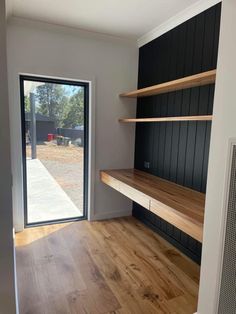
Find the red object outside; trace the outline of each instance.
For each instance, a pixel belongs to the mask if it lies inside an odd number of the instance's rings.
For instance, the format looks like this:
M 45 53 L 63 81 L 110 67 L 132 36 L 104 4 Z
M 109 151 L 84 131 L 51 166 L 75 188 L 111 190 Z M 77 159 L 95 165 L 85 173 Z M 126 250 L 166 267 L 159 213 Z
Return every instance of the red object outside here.
M 47 139 L 49 142 L 53 140 L 54 139 L 54 135 L 52 134 L 48 134 Z

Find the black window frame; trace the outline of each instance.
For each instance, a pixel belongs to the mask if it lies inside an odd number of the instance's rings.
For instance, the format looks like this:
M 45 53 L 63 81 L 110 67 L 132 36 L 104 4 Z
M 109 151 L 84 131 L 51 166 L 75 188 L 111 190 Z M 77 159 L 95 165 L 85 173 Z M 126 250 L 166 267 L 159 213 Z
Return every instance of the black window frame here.
M 20 95 L 21 117 L 21 125 L 22 147 L 22 156 L 23 178 L 23 187 L 24 209 L 24 228 L 46 225 L 62 223 L 86 220 L 88 216 L 88 203 L 89 165 L 89 100 L 89 90 L 90 86 L 89 82 L 77 81 L 69 80 L 65 79 L 51 78 L 41 76 L 27 75 L 19 75 L 20 87 Z M 83 185 L 83 216 L 76 217 L 65 219 L 59 219 L 47 221 L 43 221 L 32 223 L 28 223 L 28 213 L 27 190 L 27 180 L 26 157 L 26 145 L 25 132 L 26 128 L 25 119 L 25 109 L 24 86 L 25 81 L 48 83 L 73 86 L 80 86 L 84 87 L 84 154 Z

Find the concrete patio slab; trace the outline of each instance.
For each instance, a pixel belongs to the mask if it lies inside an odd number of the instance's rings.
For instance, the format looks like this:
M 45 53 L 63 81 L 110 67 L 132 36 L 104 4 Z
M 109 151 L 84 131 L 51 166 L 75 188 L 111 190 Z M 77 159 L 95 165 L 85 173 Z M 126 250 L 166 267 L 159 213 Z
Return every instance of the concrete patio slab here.
M 75 205 L 61 187 L 51 175 L 41 162 L 37 159 L 27 159 L 27 183 L 28 205 L 28 223 L 44 222 L 61 219 L 66 219 L 70 218 L 81 217 L 83 214 Z

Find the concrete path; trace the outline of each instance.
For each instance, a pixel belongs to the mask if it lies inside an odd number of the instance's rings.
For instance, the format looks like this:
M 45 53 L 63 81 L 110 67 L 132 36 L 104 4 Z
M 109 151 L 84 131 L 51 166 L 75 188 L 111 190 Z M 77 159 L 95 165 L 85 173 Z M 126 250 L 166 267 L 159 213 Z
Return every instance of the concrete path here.
M 82 213 L 75 205 L 61 187 L 51 175 L 41 162 L 37 159 L 27 159 L 27 183 L 28 205 L 28 223 L 32 223 L 49 221 L 53 220 L 71 218 L 79 217 L 83 215 Z

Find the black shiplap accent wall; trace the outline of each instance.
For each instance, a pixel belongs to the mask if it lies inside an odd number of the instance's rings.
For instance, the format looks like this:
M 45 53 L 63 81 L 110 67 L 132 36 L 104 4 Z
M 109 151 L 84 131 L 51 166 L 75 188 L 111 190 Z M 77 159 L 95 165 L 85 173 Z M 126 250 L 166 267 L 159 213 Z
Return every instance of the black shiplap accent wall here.
M 135 168 L 139 169 L 199 191 L 205 192 L 206 186 L 211 126 L 211 121 L 203 122 L 176 122 L 154 123 L 136 123 Z M 210 70 L 216 68 L 217 60 L 220 23 L 221 3 L 200 14 L 140 48 L 139 55 L 139 67 L 138 88 L 145 87 Z M 214 84 L 210 85 L 143 98 L 137 99 L 137 117 L 153 117 L 212 114 L 214 93 Z M 188 255 L 199 262 L 201 255 L 201 244 L 171 225 L 134 203 L 133 215 L 145 222 Z M 150 162 L 150 169 L 144 169 L 144 161 Z

